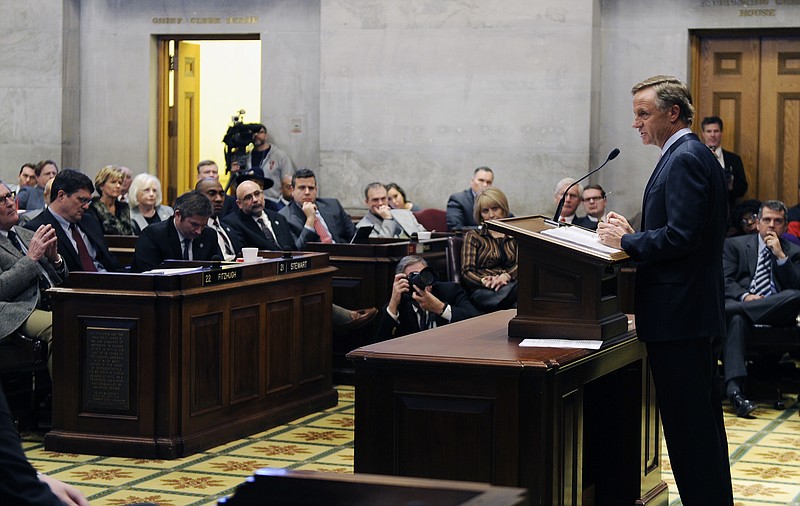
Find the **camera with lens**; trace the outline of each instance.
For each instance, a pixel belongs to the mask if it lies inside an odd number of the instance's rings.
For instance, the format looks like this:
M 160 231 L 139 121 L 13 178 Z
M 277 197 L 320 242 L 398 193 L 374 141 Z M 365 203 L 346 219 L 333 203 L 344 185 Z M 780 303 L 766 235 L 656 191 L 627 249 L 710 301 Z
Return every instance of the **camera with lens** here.
M 246 165 L 247 155 L 246 149 L 253 142 L 254 136 L 261 128 L 259 124 L 249 123 L 244 123 L 242 118 L 246 111 L 242 109 L 231 117 L 232 122 L 226 132 L 223 138 L 224 148 L 224 152 L 226 163 L 226 173 L 230 171 L 231 166 L 235 161 L 242 168 Z
M 414 293 L 414 287 L 418 287 L 423 290 L 427 287 L 436 283 L 439 279 L 438 275 L 435 271 L 428 267 L 424 267 L 421 271 L 410 273 L 407 277 L 410 287 L 410 291 L 402 294 L 402 296 L 408 300 L 412 300 L 412 293 Z

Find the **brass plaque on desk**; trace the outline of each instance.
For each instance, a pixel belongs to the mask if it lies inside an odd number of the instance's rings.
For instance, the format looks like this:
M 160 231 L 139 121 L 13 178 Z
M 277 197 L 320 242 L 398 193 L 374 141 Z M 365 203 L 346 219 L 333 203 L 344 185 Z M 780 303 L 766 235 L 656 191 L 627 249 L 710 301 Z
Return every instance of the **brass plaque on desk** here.
M 222 269 L 215 269 L 203 272 L 202 279 L 202 286 L 212 285 L 222 283 L 237 281 L 242 279 L 242 270 L 241 266 L 236 268 Z
M 86 327 L 84 380 L 83 385 L 83 410 L 89 412 L 130 411 L 130 329 L 114 328 Z

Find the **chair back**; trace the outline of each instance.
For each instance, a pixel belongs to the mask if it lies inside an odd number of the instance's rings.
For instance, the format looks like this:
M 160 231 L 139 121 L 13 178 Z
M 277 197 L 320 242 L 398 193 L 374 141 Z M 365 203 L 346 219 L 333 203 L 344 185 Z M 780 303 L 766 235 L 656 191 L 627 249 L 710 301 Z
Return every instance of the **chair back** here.
M 447 232 L 446 211 L 433 208 L 428 208 L 413 213 L 419 223 L 428 231 Z
M 461 253 L 463 245 L 463 236 L 449 236 L 447 239 L 446 258 L 447 262 L 447 272 L 449 281 L 455 282 L 460 284 L 461 257 Z

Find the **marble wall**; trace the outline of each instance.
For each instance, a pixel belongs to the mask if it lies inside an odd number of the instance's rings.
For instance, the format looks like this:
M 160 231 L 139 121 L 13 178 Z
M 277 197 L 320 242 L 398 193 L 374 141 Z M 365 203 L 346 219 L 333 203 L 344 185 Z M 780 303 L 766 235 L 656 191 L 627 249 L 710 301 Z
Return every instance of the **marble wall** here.
M 288 150 L 297 165 L 317 168 L 322 195 L 339 197 L 347 207 L 363 207 L 363 185 L 373 180 L 398 182 L 418 205 L 442 208 L 449 194 L 467 187 L 473 168 L 487 164 L 496 170 L 496 185 L 508 193 L 515 214 L 551 212 L 553 185 L 559 178 L 584 174 L 616 146 L 623 152 L 597 179 L 611 191 L 610 206 L 630 215 L 638 208 L 641 191 L 659 152 L 641 144 L 631 126 L 630 86 L 657 72 L 689 78 L 690 30 L 791 28 L 800 26 L 800 6 L 783 0 L 675 0 L 668 2 L 631 2 L 623 0 L 260 0 L 31 0 L 0 4 L 0 69 L 0 177 L 13 180 L 22 161 L 51 157 L 92 174 L 111 160 L 142 170 L 155 170 L 156 36 L 256 34 L 262 42 L 262 120 L 269 125 L 276 144 Z M 750 8 L 735 3 L 766 3 L 767 15 L 741 15 Z M 256 21 L 237 25 L 225 21 L 229 16 L 254 17 Z M 302 133 L 293 133 L 291 127 L 296 118 L 302 120 Z M 218 23 L 196 23 L 191 19 L 218 17 Z

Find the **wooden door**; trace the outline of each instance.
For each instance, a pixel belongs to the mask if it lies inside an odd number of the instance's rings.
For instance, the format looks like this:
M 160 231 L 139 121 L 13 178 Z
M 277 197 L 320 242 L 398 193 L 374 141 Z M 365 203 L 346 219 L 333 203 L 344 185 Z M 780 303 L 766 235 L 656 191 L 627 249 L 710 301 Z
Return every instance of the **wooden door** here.
M 694 129 L 699 135 L 701 118 L 713 115 L 719 116 L 724 122 L 722 146 L 742 156 L 749 185 L 745 198 L 781 199 L 790 207 L 798 202 L 800 147 L 800 38 L 792 37 L 775 38 L 756 35 L 738 37 L 710 36 L 699 38 L 698 49 L 695 59 L 695 92 L 697 109 Z
M 178 195 L 192 189 L 196 178 L 195 169 L 199 159 L 200 77 L 200 45 L 181 41 L 178 45 L 175 57 L 175 100 L 174 104 L 176 124 L 176 168 L 175 181 Z
M 761 90 L 759 142 L 759 197 L 764 198 L 778 198 L 791 207 L 798 203 L 798 188 L 800 164 L 800 38 L 788 39 L 764 38 L 762 42 L 761 73 Z

